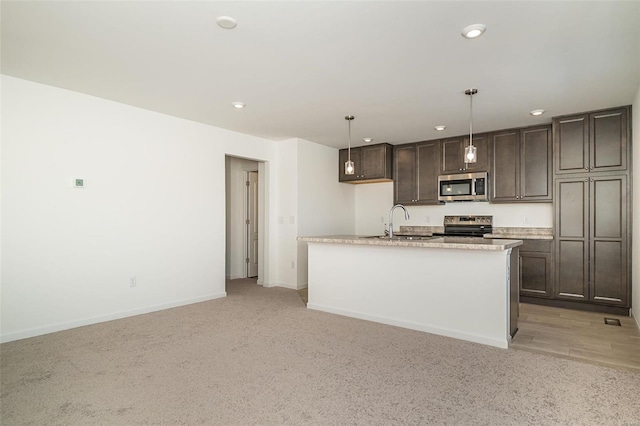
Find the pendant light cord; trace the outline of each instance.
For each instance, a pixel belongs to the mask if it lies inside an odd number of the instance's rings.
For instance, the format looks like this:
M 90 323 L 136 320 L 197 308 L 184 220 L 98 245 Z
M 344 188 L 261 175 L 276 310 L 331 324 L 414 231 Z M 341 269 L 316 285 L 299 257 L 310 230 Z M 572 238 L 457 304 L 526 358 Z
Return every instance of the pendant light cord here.
M 350 157 L 350 153 L 351 137 L 351 119 L 348 119 L 348 126 L 349 142 L 348 159 L 350 161 L 351 161 Z
M 473 146 L 472 138 L 473 132 L 473 127 L 472 120 L 473 122 L 472 109 L 472 103 L 473 93 L 471 93 L 470 96 L 470 146 Z

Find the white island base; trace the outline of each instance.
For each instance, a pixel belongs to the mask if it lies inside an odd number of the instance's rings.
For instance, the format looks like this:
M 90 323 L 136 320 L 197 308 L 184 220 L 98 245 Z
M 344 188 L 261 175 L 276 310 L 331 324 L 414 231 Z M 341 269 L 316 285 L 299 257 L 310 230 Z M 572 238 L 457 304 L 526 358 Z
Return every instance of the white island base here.
M 518 248 L 506 248 L 502 250 L 477 250 L 420 246 L 374 245 L 316 242 L 311 238 L 302 238 L 309 243 L 308 308 L 441 335 L 502 348 L 507 348 L 516 329 L 518 298 Z

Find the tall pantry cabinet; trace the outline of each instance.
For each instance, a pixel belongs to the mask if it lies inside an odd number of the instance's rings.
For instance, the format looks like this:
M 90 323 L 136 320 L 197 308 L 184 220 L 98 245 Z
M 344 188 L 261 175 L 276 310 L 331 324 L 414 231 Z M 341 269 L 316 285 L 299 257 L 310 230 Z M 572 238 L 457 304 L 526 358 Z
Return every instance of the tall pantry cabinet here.
M 624 308 L 629 308 L 631 274 L 630 219 L 631 197 L 629 160 L 631 140 L 630 118 L 630 107 L 553 118 L 554 154 L 555 276 L 554 298 L 562 300 Z

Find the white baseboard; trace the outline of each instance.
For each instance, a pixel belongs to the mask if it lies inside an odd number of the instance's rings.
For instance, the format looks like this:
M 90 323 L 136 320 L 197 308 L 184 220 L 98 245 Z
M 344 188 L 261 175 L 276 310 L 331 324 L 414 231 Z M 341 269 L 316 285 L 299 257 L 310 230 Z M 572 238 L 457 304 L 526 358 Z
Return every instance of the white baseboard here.
M 290 289 L 297 290 L 303 289 L 308 287 L 308 284 L 306 283 L 295 285 L 287 283 L 272 283 L 268 286 L 271 287 L 281 287 Z
M 7 334 L 0 336 L 0 343 L 4 343 L 28 338 L 75 328 L 100 323 L 153 312 L 196 303 L 222 298 L 227 296 L 226 292 L 222 292 L 196 298 L 188 299 L 157 305 L 150 306 L 93 317 L 72 321 L 39 327 Z
M 630 309 L 630 316 L 633 318 L 637 328 L 640 332 L 640 316 L 636 315 L 635 314 L 633 310 L 634 309 Z M 638 310 L 640 314 L 640 307 Z
M 247 277 L 243 275 L 230 275 L 229 277 L 228 275 L 226 279 L 229 280 L 242 279 Z
M 287 283 L 281 283 L 275 282 L 277 283 L 271 283 L 270 287 L 281 287 L 290 289 L 297 290 L 297 287 L 294 285 Z

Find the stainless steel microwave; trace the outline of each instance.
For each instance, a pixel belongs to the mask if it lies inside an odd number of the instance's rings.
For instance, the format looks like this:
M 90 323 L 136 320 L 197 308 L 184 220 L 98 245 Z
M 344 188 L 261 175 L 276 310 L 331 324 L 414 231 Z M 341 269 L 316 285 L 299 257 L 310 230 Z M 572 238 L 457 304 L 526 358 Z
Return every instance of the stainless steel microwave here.
M 480 172 L 478 173 L 469 173 L 449 175 L 443 175 L 438 177 L 438 200 L 447 202 L 460 201 L 488 201 L 488 172 Z

